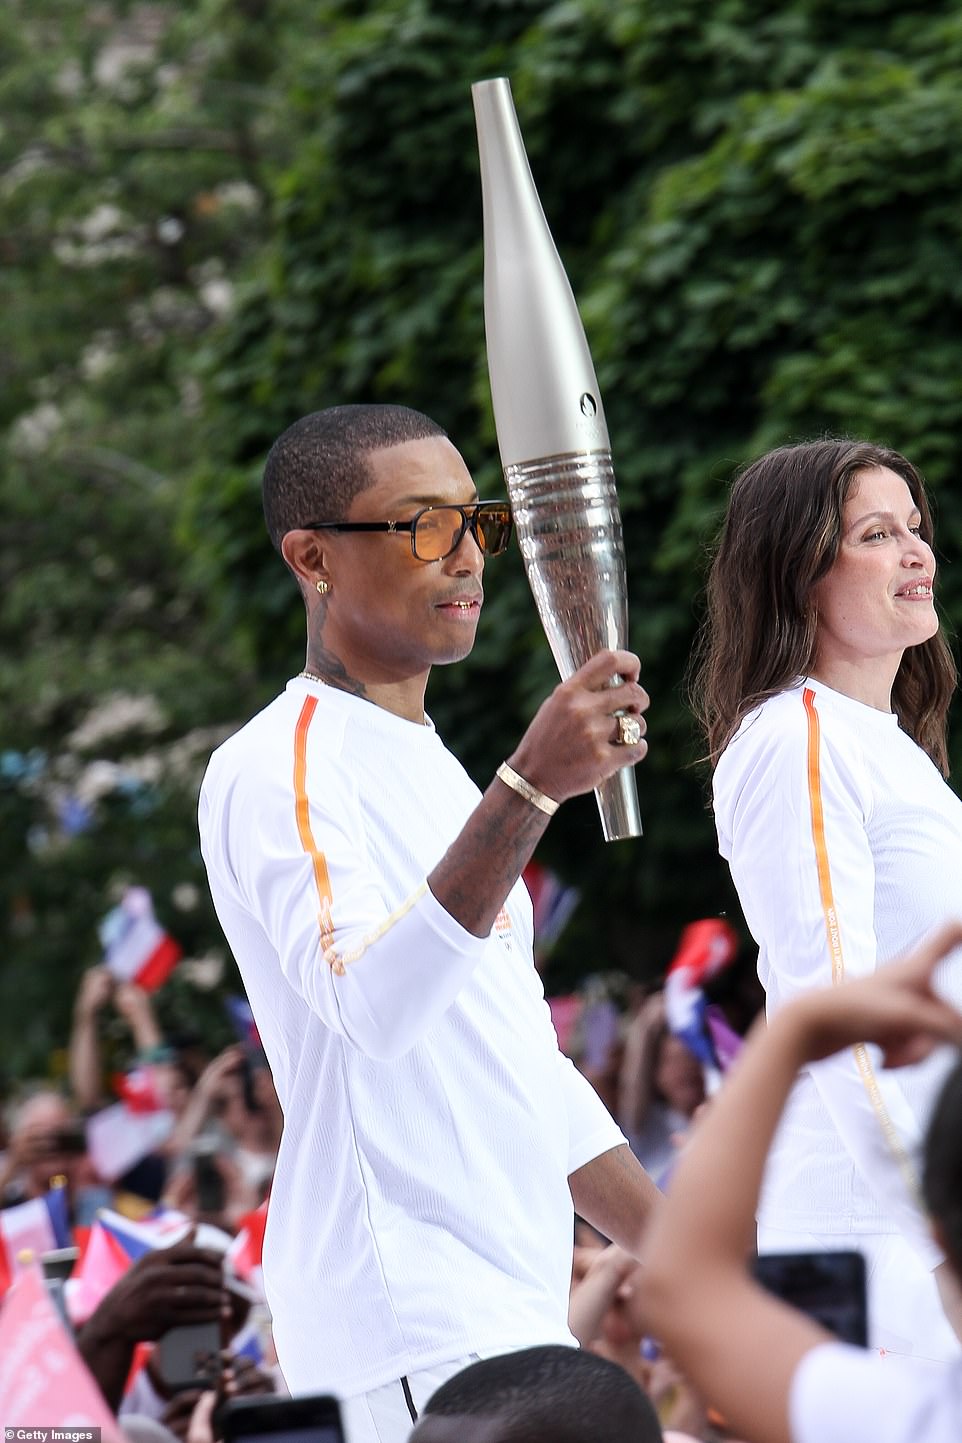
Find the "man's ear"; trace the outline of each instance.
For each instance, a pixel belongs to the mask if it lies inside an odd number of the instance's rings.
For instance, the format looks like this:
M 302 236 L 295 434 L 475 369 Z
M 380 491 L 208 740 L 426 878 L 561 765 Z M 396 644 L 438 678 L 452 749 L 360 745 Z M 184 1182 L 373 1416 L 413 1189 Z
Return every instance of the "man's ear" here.
M 281 543 L 281 555 L 302 586 L 310 590 L 315 588 L 318 580 L 329 581 L 329 576 L 326 565 L 325 551 L 317 532 L 308 530 L 294 529 L 285 534 Z

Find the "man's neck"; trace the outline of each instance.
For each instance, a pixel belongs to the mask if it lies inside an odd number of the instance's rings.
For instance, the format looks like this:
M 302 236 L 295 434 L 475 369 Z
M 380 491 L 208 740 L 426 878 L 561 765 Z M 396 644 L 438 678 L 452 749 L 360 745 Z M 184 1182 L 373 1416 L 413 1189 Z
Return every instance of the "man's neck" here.
M 425 725 L 424 698 L 429 673 L 397 681 L 364 681 L 349 675 L 338 659 L 311 647 L 304 671 L 305 675 L 324 684 L 366 700 L 404 719 L 420 725 Z

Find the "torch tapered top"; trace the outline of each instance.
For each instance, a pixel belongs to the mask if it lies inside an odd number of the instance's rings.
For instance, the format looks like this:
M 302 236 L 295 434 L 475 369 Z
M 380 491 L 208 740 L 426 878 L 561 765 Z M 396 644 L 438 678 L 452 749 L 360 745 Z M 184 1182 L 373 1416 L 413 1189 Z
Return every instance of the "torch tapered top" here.
M 503 467 L 549 456 L 609 449 L 609 439 L 596 376 L 574 296 L 545 219 L 527 159 L 507 78 L 481 81 L 472 86 L 481 166 L 485 264 L 484 286 L 487 353 L 494 414 Z

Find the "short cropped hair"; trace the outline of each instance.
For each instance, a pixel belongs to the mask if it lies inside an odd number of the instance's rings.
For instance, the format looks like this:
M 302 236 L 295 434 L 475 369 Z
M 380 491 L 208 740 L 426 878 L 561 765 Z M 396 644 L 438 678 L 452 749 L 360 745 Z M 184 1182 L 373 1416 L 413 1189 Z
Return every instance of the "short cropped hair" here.
M 652 1403 L 631 1376 L 618 1365 L 589 1352 L 562 1345 L 543 1345 L 483 1360 L 469 1366 L 439 1387 L 426 1404 L 421 1417 L 476 1417 L 498 1422 L 497 1443 L 662 1443 L 662 1430 Z
M 306 415 L 291 425 L 274 443 L 267 457 L 263 477 L 263 504 L 268 533 L 279 552 L 285 534 L 313 520 L 343 520 L 354 497 L 373 483 L 368 461 L 369 453 L 409 441 L 446 436 L 445 431 L 426 415 L 403 406 L 384 404 L 354 404 L 333 407 Z

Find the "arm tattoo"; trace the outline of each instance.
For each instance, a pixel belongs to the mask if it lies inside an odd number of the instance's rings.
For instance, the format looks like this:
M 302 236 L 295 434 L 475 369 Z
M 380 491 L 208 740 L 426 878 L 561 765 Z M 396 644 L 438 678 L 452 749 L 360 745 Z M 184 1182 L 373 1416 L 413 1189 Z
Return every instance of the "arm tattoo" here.
M 517 880 L 549 822 L 546 815 L 511 793 L 501 796 L 502 784 L 496 783 L 490 788 L 455 843 L 449 849 L 428 878 L 432 893 L 465 928 L 477 935 L 485 935 L 493 924 L 507 894 Z

